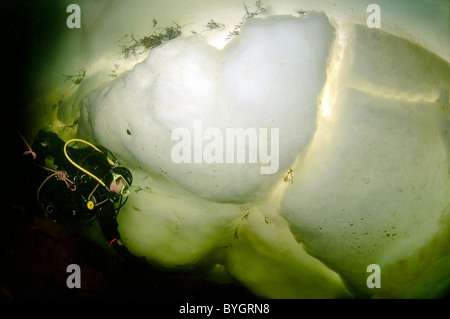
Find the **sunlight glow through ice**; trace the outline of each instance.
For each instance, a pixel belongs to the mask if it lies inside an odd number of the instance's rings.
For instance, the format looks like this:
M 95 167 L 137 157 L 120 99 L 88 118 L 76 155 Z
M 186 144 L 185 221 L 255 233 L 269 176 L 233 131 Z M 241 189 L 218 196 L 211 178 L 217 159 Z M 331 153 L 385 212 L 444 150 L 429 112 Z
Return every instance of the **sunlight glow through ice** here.
M 74 42 L 81 53 L 68 64 L 64 45 L 54 66 L 66 70 L 83 61 L 89 68 L 90 76 L 62 102 L 48 128 L 70 135 L 64 128 L 81 116 L 77 134 L 96 141 L 113 151 L 133 172 L 135 189 L 119 216 L 119 229 L 132 253 L 146 257 L 149 262 L 170 269 L 212 269 L 219 263 L 235 278 L 260 296 L 280 298 L 332 298 L 349 296 L 380 297 L 410 297 L 437 296 L 450 286 L 450 258 L 448 254 L 450 215 L 450 171 L 449 44 L 441 37 L 449 32 L 441 2 L 404 11 L 406 1 L 378 1 L 382 9 L 382 30 L 365 27 L 367 1 L 303 1 L 304 9 L 323 10 L 327 13 L 310 13 L 305 17 L 295 17 L 296 1 L 268 1 L 267 11 L 258 18 L 247 21 L 238 38 L 227 42 L 222 40 L 242 16 L 241 0 L 219 5 L 211 1 L 202 11 L 191 5 L 181 14 L 176 1 L 167 1 L 164 7 L 154 6 L 155 12 L 178 12 L 185 35 L 160 46 L 132 61 L 115 59 L 115 41 L 134 26 L 137 34 L 147 29 L 148 13 L 140 9 L 149 3 L 141 0 L 127 9 L 119 24 L 115 12 L 121 4 L 104 1 L 85 18 L 90 30 Z M 206 126 L 222 128 L 232 127 L 280 128 L 280 166 L 278 175 L 259 175 L 259 165 L 175 164 L 170 157 L 170 132 L 177 127 L 192 128 L 193 121 L 201 119 Z M 366 266 L 379 263 L 383 272 L 382 289 L 374 290 L 366 287 Z M 204 31 L 204 24 L 212 17 L 228 26 L 226 30 Z M 57 91 L 62 85 L 50 77 L 39 82 Z M 119 75 L 114 81 L 108 76 L 115 62 L 121 64 Z M 170 24 L 170 18 L 163 17 L 160 23 Z M 197 30 L 195 35 L 189 34 L 189 28 Z

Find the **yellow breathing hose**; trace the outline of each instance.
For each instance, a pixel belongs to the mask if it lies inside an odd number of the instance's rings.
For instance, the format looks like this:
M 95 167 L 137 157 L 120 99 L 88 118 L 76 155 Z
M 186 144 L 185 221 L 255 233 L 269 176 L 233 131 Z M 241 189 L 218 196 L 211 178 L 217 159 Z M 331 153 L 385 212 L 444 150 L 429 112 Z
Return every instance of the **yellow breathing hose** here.
M 81 142 L 93 148 L 99 152 L 101 152 L 101 150 L 99 149 L 94 145 L 84 140 L 78 139 L 72 139 L 68 141 L 67 141 L 65 145 L 64 146 L 64 153 L 66 157 L 69 161 L 71 163 L 76 167 L 85 173 L 97 180 L 101 185 L 106 187 L 105 183 L 99 178 L 73 161 L 69 156 L 67 152 L 67 146 L 69 143 L 76 142 Z M 109 163 L 114 166 L 114 163 L 108 158 L 107 158 Z

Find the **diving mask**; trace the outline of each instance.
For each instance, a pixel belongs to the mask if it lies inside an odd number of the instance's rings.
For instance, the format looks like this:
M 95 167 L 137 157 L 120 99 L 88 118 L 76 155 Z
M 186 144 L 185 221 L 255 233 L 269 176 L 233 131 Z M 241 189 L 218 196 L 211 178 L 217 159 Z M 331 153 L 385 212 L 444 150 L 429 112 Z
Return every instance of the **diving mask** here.
M 126 180 L 122 175 L 118 174 L 114 174 L 113 176 L 113 180 L 110 185 L 110 190 L 125 197 L 128 196 L 129 192 L 129 185 Z

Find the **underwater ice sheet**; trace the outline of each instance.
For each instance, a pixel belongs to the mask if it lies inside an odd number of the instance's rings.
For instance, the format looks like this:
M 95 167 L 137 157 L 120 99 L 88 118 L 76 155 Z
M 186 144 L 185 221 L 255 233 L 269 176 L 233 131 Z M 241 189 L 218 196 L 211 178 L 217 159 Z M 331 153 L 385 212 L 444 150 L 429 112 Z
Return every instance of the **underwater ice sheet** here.
M 367 9 L 371 1 L 226 1 L 105 1 L 78 1 L 81 11 L 81 28 L 67 26 L 69 1 L 47 6 L 36 2 L 38 18 L 52 12 L 56 20 L 47 22 L 42 30 L 36 29 L 25 59 L 25 107 L 20 114 L 28 138 L 32 139 L 40 128 L 53 131 L 65 139 L 80 137 L 107 147 L 133 172 L 134 182 L 127 202 L 118 215 L 119 230 L 130 252 L 146 259 L 149 264 L 172 271 L 195 271 L 212 277 L 218 269 L 262 298 L 436 298 L 448 294 L 450 285 L 450 134 L 449 92 L 450 88 L 450 6 L 447 1 L 377 1 L 379 16 Z M 368 266 L 376 264 L 381 272 L 381 287 L 370 287 Z M 105 243 L 95 228 L 89 234 L 98 245 Z M 370 28 L 368 19 L 380 19 L 380 28 Z M 239 146 L 237 129 L 243 129 L 243 148 Z

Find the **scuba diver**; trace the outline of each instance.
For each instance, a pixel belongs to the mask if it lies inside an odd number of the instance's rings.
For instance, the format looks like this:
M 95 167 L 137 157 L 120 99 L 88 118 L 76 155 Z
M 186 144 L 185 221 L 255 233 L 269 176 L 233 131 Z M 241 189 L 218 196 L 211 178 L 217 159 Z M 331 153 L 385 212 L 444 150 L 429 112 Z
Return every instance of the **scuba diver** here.
M 56 220 L 74 232 L 79 231 L 83 225 L 91 226 L 94 221 L 98 221 L 104 236 L 113 248 L 122 255 L 129 255 L 117 229 L 118 225 L 116 218 L 121 208 L 126 202 L 133 179 L 131 172 L 126 167 L 121 167 L 111 152 L 103 147 L 94 145 L 81 139 L 72 139 L 66 142 L 60 139 L 56 133 L 41 130 L 33 144 L 26 153 L 32 154 L 36 164 L 44 170 L 46 177 L 38 189 L 37 194 L 38 203 L 47 217 Z M 74 147 L 84 143 L 87 147 Z

